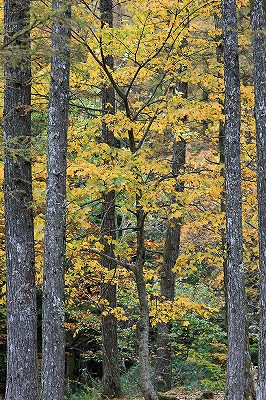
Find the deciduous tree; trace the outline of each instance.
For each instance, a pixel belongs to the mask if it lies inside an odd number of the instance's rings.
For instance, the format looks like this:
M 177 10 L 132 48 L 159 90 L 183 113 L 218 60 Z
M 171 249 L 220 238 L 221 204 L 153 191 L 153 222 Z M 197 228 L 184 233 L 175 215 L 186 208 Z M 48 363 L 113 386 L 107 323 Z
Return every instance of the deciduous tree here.
M 118 358 L 117 327 L 117 322 L 116 317 L 111 313 L 102 316 L 102 339 L 103 361 L 103 396 L 109 398 L 122 396 Z M 101 230 L 101 241 L 104 246 L 104 253 L 114 259 L 114 246 L 112 242 L 117 238 L 116 208 L 115 204 L 116 200 L 116 193 L 114 189 L 103 194 L 102 207 Z M 115 277 L 117 265 L 115 261 L 102 257 L 102 265 L 109 270 L 113 270 L 113 277 L 106 283 L 102 283 L 101 297 L 108 302 L 108 306 L 114 309 L 116 306 L 116 284 Z M 102 86 L 102 111 L 103 115 L 114 114 L 116 105 L 115 102 L 115 90 L 108 80 Z M 111 28 L 113 27 L 113 9 L 114 5 L 112 0 L 100 0 L 100 10 L 102 26 L 106 25 Z M 102 127 L 102 141 L 112 148 L 119 144 L 112 131 L 103 120 Z M 105 57 L 106 66 L 113 70 L 114 64 L 114 60 L 113 56 L 108 54 Z
M 163 263 L 160 276 L 160 294 L 163 299 L 174 301 L 175 295 L 175 273 L 172 272 L 179 254 L 182 217 L 178 218 L 171 218 L 167 224 L 165 241 L 164 246 L 164 250 Z M 170 390 L 172 385 L 172 363 L 171 336 L 170 338 L 172 323 L 170 322 L 159 322 L 157 328 L 157 342 L 156 365 L 156 386 L 158 390 L 165 391 Z M 172 176 L 178 180 L 179 175 L 185 164 L 186 141 L 181 138 L 177 140 L 173 137 L 172 166 Z M 179 193 L 184 191 L 184 185 L 182 181 L 177 181 L 175 185 L 176 193 L 177 198 Z M 183 90 L 184 97 L 187 97 L 187 92 L 188 86 L 186 82 L 180 84 L 179 91 Z M 180 201 L 173 195 L 171 199 L 171 204 Z

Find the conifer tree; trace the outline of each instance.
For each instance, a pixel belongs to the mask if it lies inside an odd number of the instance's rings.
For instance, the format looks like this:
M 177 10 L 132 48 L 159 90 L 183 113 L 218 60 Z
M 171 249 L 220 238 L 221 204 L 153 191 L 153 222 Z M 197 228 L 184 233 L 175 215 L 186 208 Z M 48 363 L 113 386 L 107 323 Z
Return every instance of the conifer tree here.
M 266 172 L 266 9 L 264 0 L 254 0 L 252 14 L 253 36 L 254 79 L 255 99 L 256 138 L 257 146 L 257 180 L 258 202 L 259 248 L 260 270 L 260 329 L 258 371 L 257 399 L 261 400 L 266 398 L 266 308 L 265 298 L 266 288 L 266 261 L 265 257 L 266 247 L 266 184 L 265 180 Z
M 45 256 L 44 263 L 43 314 L 43 340 L 42 353 L 43 357 L 42 368 L 42 400 L 63 400 L 64 394 L 65 348 L 64 319 L 64 282 L 65 248 L 66 208 L 66 164 L 68 119 L 69 87 L 70 54 L 69 49 L 70 31 L 69 27 L 70 7 L 67 1 L 54 0 L 52 6 L 54 15 L 52 31 L 52 49 L 51 72 L 48 133 L 47 175 L 46 198 Z
M 241 180 L 240 157 L 240 124 L 241 120 L 240 99 L 240 86 L 237 21 L 235 0 L 224 0 L 222 4 L 223 18 L 224 62 L 225 96 L 225 146 L 224 150 L 225 154 L 225 196 L 226 204 L 225 208 L 226 212 L 226 248 L 227 252 L 226 261 L 225 285 L 227 293 L 228 352 L 227 371 L 227 383 L 226 396 L 227 400 L 243 400 L 244 396 L 244 376 L 245 354 L 245 301 L 243 254 L 242 223 L 242 197 Z
M 26 0 L 5 0 L 4 6 L 5 40 L 6 57 L 4 70 L 5 74 L 4 105 L 4 136 L 5 150 L 4 167 L 6 250 L 7 313 L 7 382 L 6 399 L 37 400 L 38 396 L 37 353 L 37 326 L 36 303 L 34 245 L 32 201 L 31 148 L 31 67 L 30 44 L 30 2 Z
M 253 377 L 251 360 L 249 340 L 248 326 L 248 322 L 246 320 L 246 337 L 245 360 L 245 372 L 244 391 L 245 399 L 250 400 L 255 400 L 256 397 L 254 381 Z M 222 119 L 219 124 L 219 153 L 220 155 L 219 162 L 221 166 L 221 175 L 224 176 L 224 139 L 225 135 L 224 130 L 224 122 Z M 224 277 L 225 287 L 227 282 L 226 275 L 226 256 L 225 252 L 226 248 L 226 243 L 225 232 L 222 227 L 221 232 L 222 251 L 225 254 L 223 266 L 224 270 Z M 223 42 L 221 41 L 216 48 L 216 57 L 218 63 L 222 63 L 223 57 Z M 220 29 L 222 25 L 222 18 L 216 14 L 214 15 L 215 27 Z M 225 194 L 223 189 L 221 196 L 221 212 L 225 213 Z M 225 304 L 227 310 L 227 298 L 226 300 L 227 293 L 226 286 L 225 289 Z M 217 41 L 220 41 L 221 37 L 217 37 Z M 222 100 L 220 100 L 221 105 L 224 105 Z M 224 318 L 227 319 L 227 317 Z

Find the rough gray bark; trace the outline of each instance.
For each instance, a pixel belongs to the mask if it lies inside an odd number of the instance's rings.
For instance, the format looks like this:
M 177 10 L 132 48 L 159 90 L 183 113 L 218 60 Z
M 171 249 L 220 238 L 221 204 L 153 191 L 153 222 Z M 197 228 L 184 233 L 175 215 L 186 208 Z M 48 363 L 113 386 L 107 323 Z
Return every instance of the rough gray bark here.
M 102 317 L 102 335 L 103 357 L 103 376 L 102 380 L 103 390 L 103 396 L 109 398 L 118 397 L 122 397 L 118 359 L 117 326 L 117 319 L 111 314 Z M 115 259 L 113 246 L 103 237 L 107 236 L 116 239 L 116 213 L 115 204 L 116 192 L 113 190 L 103 195 L 101 226 L 101 240 L 104 245 L 104 253 Z M 115 90 L 109 82 L 102 86 L 102 103 L 103 115 L 115 113 Z M 113 0 L 100 0 L 100 9 L 102 28 L 106 23 L 109 27 L 113 27 Z M 111 308 L 116 308 L 116 285 L 113 281 L 102 285 L 101 292 L 102 298 L 107 300 Z M 119 144 L 115 138 L 113 133 L 103 121 L 102 126 L 102 140 L 111 147 L 115 147 Z M 103 266 L 111 270 L 116 270 L 116 263 L 109 259 L 103 257 L 101 262 Z M 112 55 L 105 56 L 105 62 L 108 67 L 113 69 L 114 65 L 114 60 Z
M 174 267 L 179 254 L 181 226 L 182 218 L 173 218 L 168 222 L 164 247 L 164 256 L 161 274 L 160 291 L 162 297 L 171 301 L 174 301 L 175 289 L 175 275 L 172 270 Z M 156 389 L 162 391 L 167 391 L 171 389 L 172 378 L 171 355 L 171 344 L 170 335 L 172 326 L 171 322 L 166 323 L 160 322 L 157 327 L 157 341 L 156 364 Z M 172 169 L 172 174 L 175 178 L 178 176 L 185 163 L 185 158 L 186 144 L 184 140 L 174 141 L 173 146 Z M 176 183 L 176 191 L 181 193 L 184 189 L 183 183 Z
M 266 174 L 266 7 L 264 7 L 265 2 L 262 0 L 254 0 L 252 16 L 253 34 L 254 79 L 255 99 L 256 134 L 257 148 L 257 180 L 258 202 L 259 244 L 260 270 L 260 327 L 258 375 L 257 400 L 263 400 L 266 398 L 266 301 L 265 297 L 266 289 L 266 182 L 265 178 Z
M 223 16 L 224 60 L 225 94 L 225 172 L 226 194 L 226 244 L 227 248 L 226 271 L 227 309 L 228 339 L 227 384 L 226 396 L 227 400 L 244 400 L 244 376 L 245 354 L 245 306 L 243 253 L 242 242 L 242 204 L 241 181 L 240 156 L 240 121 L 241 117 L 240 102 L 240 81 L 239 74 L 238 41 L 236 10 L 235 0 L 223 0 L 222 6 Z
M 6 400 L 38 400 L 37 353 L 37 324 L 35 278 L 34 243 L 32 203 L 31 146 L 31 69 L 29 28 L 30 4 L 29 0 L 5 0 L 4 7 L 5 41 L 6 51 L 4 72 L 5 76 L 4 103 L 4 141 L 5 145 L 4 172 L 5 217 L 6 235 L 6 272 L 7 294 L 7 377 Z
M 70 62 L 69 47 L 70 31 L 69 27 L 70 9 L 67 2 L 54 0 L 53 7 L 54 17 L 52 31 L 52 49 L 50 95 L 48 131 L 47 178 L 46 197 L 45 257 L 44 264 L 43 311 L 43 342 L 42 353 L 43 357 L 42 370 L 42 400 L 63 400 L 64 394 L 65 348 L 64 325 L 64 280 L 65 246 L 66 206 L 66 163 L 68 116 L 69 76 Z
M 253 376 L 252 370 L 249 341 L 248 325 L 246 320 L 246 337 L 245 360 L 245 371 L 244 392 L 244 396 L 245 400 L 256 400 L 256 394 Z M 224 121 L 221 120 L 219 126 L 219 149 L 220 157 L 219 162 L 222 167 L 221 172 L 221 176 L 224 177 L 224 165 L 225 161 L 224 154 L 224 139 L 225 135 L 224 128 Z M 216 48 L 216 56 L 217 62 L 222 63 L 223 57 L 223 43 L 219 43 Z M 224 273 L 225 297 L 225 305 L 227 310 L 227 293 L 226 286 L 227 282 L 226 271 L 226 257 L 224 257 L 223 267 Z M 221 246 L 222 253 L 224 253 L 226 246 L 226 238 L 225 231 L 222 227 L 221 232 L 222 241 Z M 222 28 L 222 19 L 216 14 L 214 15 L 215 25 L 216 28 Z M 221 194 L 221 212 L 225 212 L 225 194 L 224 189 Z M 222 106 L 224 105 L 222 100 L 219 101 Z M 217 40 L 221 39 L 217 36 Z M 226 322 L 227 320 L 227 316 L 225 316 Z

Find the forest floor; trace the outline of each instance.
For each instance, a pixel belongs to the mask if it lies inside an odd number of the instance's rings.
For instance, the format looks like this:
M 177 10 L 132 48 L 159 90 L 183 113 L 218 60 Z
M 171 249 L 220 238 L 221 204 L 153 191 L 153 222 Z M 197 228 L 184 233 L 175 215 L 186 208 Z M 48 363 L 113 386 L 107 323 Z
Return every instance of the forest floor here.
M 206 392 L 202 391 L 197 392 L 189 393 L 176 392 L 176 400 L 200 400 L 207 399 L 220 400 L 224 400 L 224 394 L 223 392 L 219 392 L 211 391 L 212 394 L 213 392 L 213 397 L 203 397 Z
M 185 390 L 175 389 L 174 389 L 169 392 L 168 392 L 164 395 L 159 397 L 160 400 L 202 400 L 207 399 L 220 400 L 224 400 L 224 392 L 213 391 L 211 390 L 193 392 L 189 392 Z

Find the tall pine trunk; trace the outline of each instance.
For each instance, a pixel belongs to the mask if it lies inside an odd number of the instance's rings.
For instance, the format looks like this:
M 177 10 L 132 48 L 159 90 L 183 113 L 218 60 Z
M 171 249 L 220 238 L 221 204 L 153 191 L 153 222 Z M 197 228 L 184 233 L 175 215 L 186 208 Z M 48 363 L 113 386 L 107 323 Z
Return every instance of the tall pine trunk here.
M 102 317 L 102 339 L 103 361 L 103 376 L 102 380 L 103 388 L 103 396 L 109 398 L 122 396 L 118 358 L 117 327 L 117 319 L 111 314 Z M 116 210 L 115 206 L 116 192 L 112 190 L 103 195 L 101 226 L 101 240 L 104 245 L 104 253 L 115 259 L 113 244 L 105 237 L 107 236 L 112 239 L 116 239 Z M 102 86 L 102 110 L 103 115 L 115 113 L 115 91 L 112 85 L 108 82 Z M 113 0 L 100 0 L 100 8 L 102 27 L 106 26 L 113 27 Z M 102 284 L 101 293 L 102 298 L 106 300 L 111 308 L 116 308 L 116 283 L 112 281 Z M 103 121 L 102 126 L 102 141 L 112 147 L 116 147 L 118 143 L 113 133 Z M 103 266 L 110 270 L 115 270 L 117 266 L 115 261 L 103 257 L 101 262 Z M 113 56 L 107 55 L 105 58 L 105 62 L 108 67 L 113 70 L 114 64 Z
M 252 368 L 249 340 L 248 323 L 246 317 L 246 336 L 245 359 L 245 367 L 244 396 L 245 400 L 256 400 L 256 394 Z M 224 122 L 222 119 L 219 124 L 219 149 L 220 157 L 219 162 L 221 166 L 221 176 L 224 177 L 224 165 L 225 161 L 224 154 L 224 140 L 225 136 L 224 127 Z M 218 63 L 222 63 L 223 57 L 223 44 L 222 42 L 216 46 L 216 59 Z M 226 255 L 223 262 L 224 275 L 225 291 L 225 306 L 227 310 L 227 295 L 226 284 L 227 280 L 226 273 Z M 221 250 L 224 255 L 226 246 L 226 238 L 225 231 L 222 227 L 221 232 Z M 215 24 L 215 28 L 222 28 L 222 18 L 215 14 L 214 16 Z M 221 194 L 221 212 L 224 213 L 225 211 L 225 191 L 223 190 Z M 224 107 L 224 102 L 220 99 L 219 102 Z M 220 37 L 217 37 L 216 41 L 220 40 Z M 227 322 L 227 317 L 225 314 L 225 319 Z
M 258 202 L 259 247 L 260 267 L 260 327 L 258 371 L 258 376 L 257 399 L 262 400 L 266 399 L 266 182 L 265 178 L 266 174 L 266 10 L 265 1 L 261 0 L 254 0 L 252 14 L 253 36 L 254 77 L 255 101 L 256 134 L 257 148 L 257 180 Z
M 7 381 L 6 400 L 38 400 L 37 355 L 37 323 L 35 277 L 34 242 L 32 202 L 31 147 L 31 68 L 29 24 L 30 20 L 30 2 L 26 0 L 5 0 L 4 6 L 5 40 L 6 52 L 4 72 L 5 76 L 4 103 L 4 141 L 5 145 L 4 172 L 5 217 L 6 231 L 6 271 L 7 293 Z
M 43 301 L 43 343 L 42 352 L 43 356 L 42 371 L 42 400 L 63 400 L 64 394 L 65 353 L 64 306 L 64 279 L 65 245 L 66 209 L 66 163 L 68 118 L 70 57 L 69 50 L 70 31 L 69 27 L 70 9 L 67 2 L 54 0 L 53 5 L 54 17 L 52 31 L 52 49 L 50 95 L 48 131 L 47 178 L 46 197 L 46 218 Z
M 227 313 L 228 335 L 227 387 L 226 394 L 227 400 L 244 400 L 244 377 L 245 355 L 245 300 L 243 254 L 242 231 L 242 202 L 240 156 L 240 122 L 241 118 L 240 101 L 240 89 L 237 24 L 236 9 L 236 5 L 235 0 L 223 0 L 222 6 L 223 16 L 224 62 L 225 94 L 225 183 L 226 189 L 225 193 L 226 201 L 226 246 L 227 250 L 226 267 Z

